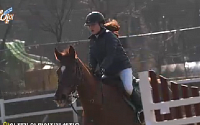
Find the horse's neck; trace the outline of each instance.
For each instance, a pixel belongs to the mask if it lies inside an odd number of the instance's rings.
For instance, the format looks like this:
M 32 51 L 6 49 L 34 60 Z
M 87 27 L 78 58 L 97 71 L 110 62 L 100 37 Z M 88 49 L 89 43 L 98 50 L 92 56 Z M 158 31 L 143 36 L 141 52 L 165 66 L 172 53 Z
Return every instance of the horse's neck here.
M 97 83 L 98 82 L 91 73 L 81 61 L 80 62 L 80 63 L 82 71 L 81 70 L 82 74 L 82 79 L 83 79 L 79 85 L 77 89 L 81 100 L 82 103 L 83 101 L 84 100 L 90 100 L 95 93 L 96 93 L 96 89 Z

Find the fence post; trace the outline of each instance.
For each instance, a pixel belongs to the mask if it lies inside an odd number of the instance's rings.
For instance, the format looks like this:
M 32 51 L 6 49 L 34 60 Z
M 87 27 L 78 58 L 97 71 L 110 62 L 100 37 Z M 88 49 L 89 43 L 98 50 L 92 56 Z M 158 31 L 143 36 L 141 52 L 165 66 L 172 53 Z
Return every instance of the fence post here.
M 0 99 L 0 103 L 1 113 L 1 122 L 4 123 L 5 121 L 5 112 L 4 99 Z
M 139 80 L 140 78 L 139 85 L 141 93 L 142 102 L 143 106 L 145 121 L 146 125 L 152 125 L 155 121 L 156 123 L 155 114 L 154 110 L 149 110 L 151 109 L 151 105 L 153 104 L 152 94 L 150 85 L 149 80 L 149 72 L 147 71 L 143 71 L 145 72 L 140 72 L 139 75 Z
M 78 122 L 78 117 L 75 111 L 73 109 L 73 117 L 74 123 L 78 123 L 79 121 Z M 75 110 L 77 111 L 77 101 L 76 101 L 71 105 L 73 105 Z

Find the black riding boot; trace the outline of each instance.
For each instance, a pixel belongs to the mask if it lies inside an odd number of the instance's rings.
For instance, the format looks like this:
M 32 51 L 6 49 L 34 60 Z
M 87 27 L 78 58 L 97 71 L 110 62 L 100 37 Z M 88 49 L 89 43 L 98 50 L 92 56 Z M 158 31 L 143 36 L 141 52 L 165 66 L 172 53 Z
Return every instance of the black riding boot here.
M 140 123 L 143 123 L 144 121 L 143 108 L 141 99 L 141 95 L 140 95 L 139 91 L 138 91 L 134 88 L 133 87 L 133 91 L 131 95 L 130 96 L 132 103 L 135 107 L 136 109 L 136 113 L 138 114 L 136 114 L 138 119 Z

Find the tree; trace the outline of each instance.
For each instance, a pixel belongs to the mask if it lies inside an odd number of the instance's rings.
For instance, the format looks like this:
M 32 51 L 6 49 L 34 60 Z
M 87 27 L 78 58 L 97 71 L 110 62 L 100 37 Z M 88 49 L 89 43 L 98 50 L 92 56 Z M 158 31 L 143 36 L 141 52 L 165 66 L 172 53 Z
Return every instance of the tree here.
M 72 12 L 75 1 L 76 0 L 44 0 L 41 2 L 43 2 L 45 9 L 36 9 L 40 7 L 37 7 L 37 5 L 30 5 L 29 8 L 30 12 L 37 17 L 38 20 L 40 20 L 40 26 L 41 30 L 46 31 L 44 32 L 49 32 L 55 36 L 58 43 L 62 41 L 63 29 L 67 21 L 68 23 L 70 16 Z
M 147 24 L 145 20 L 143 12 L 145 11 L 148 5 L 149 0 L 145 0 L 143 1 L 139 4 L 136 3 L 136 0 L 131 0 L 129 6 L 127 7 L 125 12 L 126 12 L 128 16 L 127 21 L 127 35 L 128 37 L 130 33 L 131 21 L 132 17 L 137 18 L 139 19 L 140 31 L 141 34 L 144 34 L 149 32 L 149 30 L 147 26 Z M 149 50 L 148 44 L 151 40 L 149 36 L 143 36 L 142 43 L 143 41 L 143 47 L 141 48 L 140 55 L 141 63 L 141 67 L 140 71 L 148 70 L 148 64 L 147 66 L 148 62 L 149 54 L 148 50 Z

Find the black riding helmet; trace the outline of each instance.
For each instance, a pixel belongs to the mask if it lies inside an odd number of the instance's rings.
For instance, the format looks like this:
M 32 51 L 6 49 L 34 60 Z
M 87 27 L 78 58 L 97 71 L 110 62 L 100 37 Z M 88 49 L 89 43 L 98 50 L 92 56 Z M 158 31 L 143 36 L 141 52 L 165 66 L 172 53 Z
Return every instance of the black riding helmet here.
M 86 16 L 85 24 L 84 25 L 86 26 L 91 25 L 97 23 L 101 24 L 105 24 L 105 19 L 102 13 L 95 11 L 94 11 L 90 13 Z

